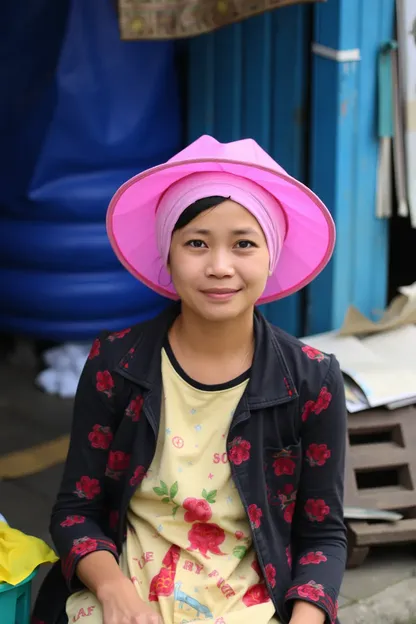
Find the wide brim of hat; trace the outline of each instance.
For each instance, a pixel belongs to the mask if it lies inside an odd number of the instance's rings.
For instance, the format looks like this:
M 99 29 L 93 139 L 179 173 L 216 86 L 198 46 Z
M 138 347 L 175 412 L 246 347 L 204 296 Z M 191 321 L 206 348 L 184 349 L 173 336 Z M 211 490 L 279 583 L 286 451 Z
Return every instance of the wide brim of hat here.
M 161 196 L 173 184 L 184 177 L 196 172 L 223 171 L 250 179 L 264 188 L 277 199 L 285 213 L 287 221 L 287 233 L 276 269 L 268 279 L 264 292 L 257 303 L 263 304 L 291 295 L 311 282 L 324 269 L 332 254 L 335 242 L 335 227 L 331 215 L 320 199 L 302 183 L 285 173 L 257 165 L 233 160 L 197 159 L 183 161 L 169 162 L 145 171 L 135 176 L 122 185 L 111 200 L 107 214 L 107 232 L 113 248 L 120 261 L 130 273 L 146 285 L 161 295 L 174 300 L 178 297 L 158 250 L 156 241 L 155 214 Z

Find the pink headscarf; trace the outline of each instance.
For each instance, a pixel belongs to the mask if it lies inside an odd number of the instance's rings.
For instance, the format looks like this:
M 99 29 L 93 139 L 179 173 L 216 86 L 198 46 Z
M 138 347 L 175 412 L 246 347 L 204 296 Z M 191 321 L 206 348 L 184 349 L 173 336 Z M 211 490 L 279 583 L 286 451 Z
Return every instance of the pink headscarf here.
M 262 229 L 266 240 L 270 258 L 270 272 L 274 271 L 276 267 L 286 234 L 286 220 L 284 212 L 277 200 L 263 188 L 249 179 L 225 172 L 197 172 L 183 178 L 168 188 L 162 197 L 156 209 L 156 227 L 157 243 L 160 255 L 165 265 L 167 266 L 172 234 L 177 221 L 186 208 L 195 202 L 206 197 L 217 196 L 227 197 L 244 207 L 255 217 Z

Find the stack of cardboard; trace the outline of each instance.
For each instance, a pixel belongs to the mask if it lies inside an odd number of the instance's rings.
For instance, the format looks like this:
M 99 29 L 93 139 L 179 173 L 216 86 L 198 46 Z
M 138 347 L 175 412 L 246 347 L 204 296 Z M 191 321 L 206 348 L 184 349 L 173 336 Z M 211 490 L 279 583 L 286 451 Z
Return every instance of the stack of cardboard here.
M 378 322 L 371 321 L 354 308 L 348 310 L 343 327 L 338 331 L 308 337 L 301 339 L 308 345 L 336 356 L 344 373 L 347 407 L 351 413 L 381 406 L 393 409 L 407 405 L 416 404 L 416 283 L 411 286 L 400 288 L 401 294 L 392 303 Z

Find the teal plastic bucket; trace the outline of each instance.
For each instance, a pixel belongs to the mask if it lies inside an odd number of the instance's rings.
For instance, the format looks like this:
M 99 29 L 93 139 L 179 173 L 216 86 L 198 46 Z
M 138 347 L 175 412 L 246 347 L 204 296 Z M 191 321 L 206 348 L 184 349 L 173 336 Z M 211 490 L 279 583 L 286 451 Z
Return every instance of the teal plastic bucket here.
M 4 583 L 0 583 L 0 620 L 1 624 L 29 624 L 30 620 L 31 602 L 31 589 L 32 581 L 38 571 L 36 570 L 20 583 L 14 586 Z

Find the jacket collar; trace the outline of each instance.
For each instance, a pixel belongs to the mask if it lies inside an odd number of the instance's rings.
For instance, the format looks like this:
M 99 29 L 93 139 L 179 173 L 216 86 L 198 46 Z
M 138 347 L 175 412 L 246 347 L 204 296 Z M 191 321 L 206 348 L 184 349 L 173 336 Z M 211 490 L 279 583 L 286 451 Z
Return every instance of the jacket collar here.
M 254 321 L 255 341 L 255 352 L 250 379 L 247 389 L 247 396 L 249 409 L 258 409 L 290 401 L 298 397 L 297 391 L 274 330 L 258 309 L 256 309 Z M 155 390 L 162 385 L 161 372 L 161 352 L 167 332 L 180 312 L 180 304 L 177 303 L 167 308 L 155 318 L 137 327 L 139 334 L 133 344 L 119 362 L 116 368 L 118 373 L 150 391 Z

